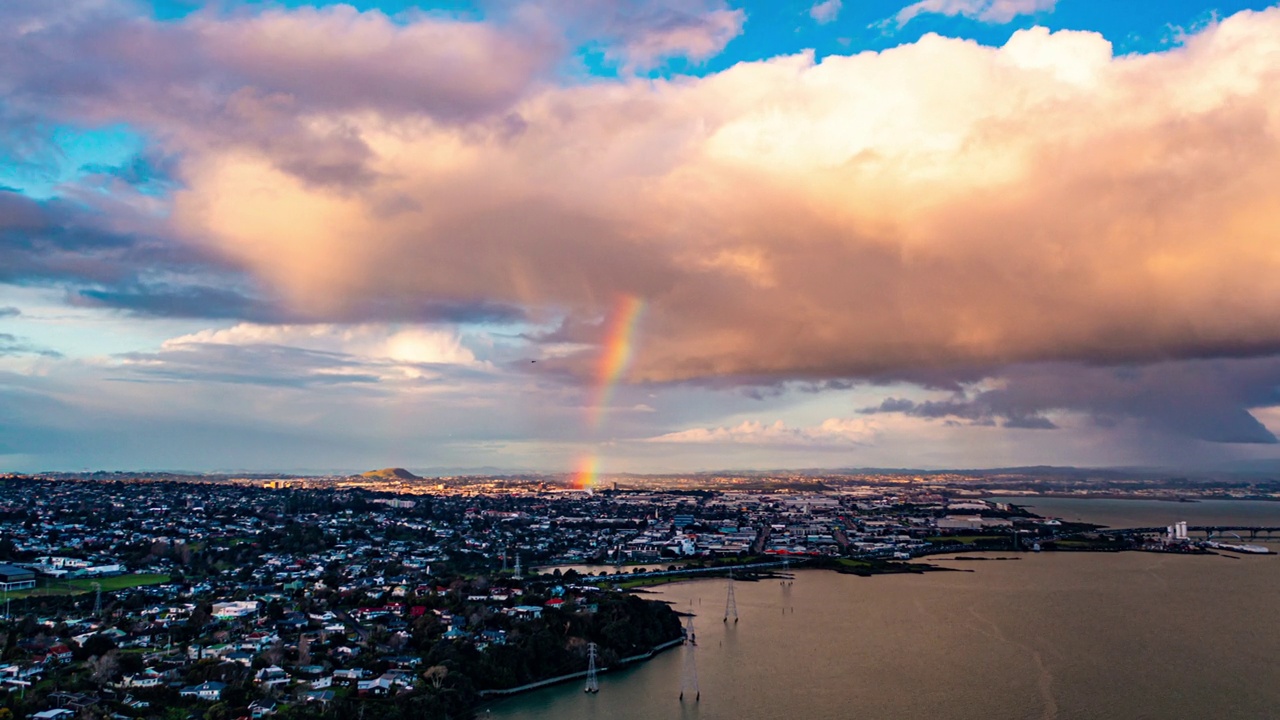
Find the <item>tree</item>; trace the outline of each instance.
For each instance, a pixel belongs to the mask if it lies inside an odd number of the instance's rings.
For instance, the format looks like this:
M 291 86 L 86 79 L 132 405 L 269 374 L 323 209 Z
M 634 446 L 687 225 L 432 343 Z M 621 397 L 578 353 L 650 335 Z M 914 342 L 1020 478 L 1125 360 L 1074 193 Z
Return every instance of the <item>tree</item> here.
M 100 657 L 105 655 L 116 648 L 116 644 L 111 638 L 103 634 L 99 633 L 93 635 L 86 639 L 82 646 L 82 651 L 89 656 L 96 656 Z
M 298 645 L 298 663 L 301 665 L 309 665 L 311 662 L 310 646 L 312 642 L 312 637 L 304 633 L 299 640 Z
M 448 668 L 442 665 L 436 665 L 429 668 L 423 674 L 423 678 L 430 682 L 435 689 L 440 689 L 449 672 Z
M 119 651 L 113 649 L 101 655 L 90 658 L 87 664 L 90 671 L 91 680 L 100 686 L 105 685 L 119 675 L 120 665 L 119 659 L 120 655 Z

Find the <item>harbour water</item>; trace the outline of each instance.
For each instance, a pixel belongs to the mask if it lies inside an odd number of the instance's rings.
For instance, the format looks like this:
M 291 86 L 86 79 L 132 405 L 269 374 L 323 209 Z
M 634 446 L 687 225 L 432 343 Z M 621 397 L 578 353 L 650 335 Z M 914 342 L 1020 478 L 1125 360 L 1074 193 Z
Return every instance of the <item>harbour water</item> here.
M 1186 521 L 1193 526 L 1217 525 L 1280 526 L 1280 502 L 1221 500 L 1208 500 L 1189 502 L 1175 502 L 1152 500 L 1088 499 L 1042 497 L 997 497 L 990 500 L 1026 506 L 1033 512 L 1046 517 L 1057 517 L 1065 520 L 1087 522 L 1116 528 L 1170 525 L 1177 521 Z
M 676 648 L 632 669 L 601 676 L 599 695 L 588 695 L 575 683 L 529 693 L 491 705 L 483 716 L 513 720 L 556 720 L 681 718 L 761 720 L 876 718 L 994 719 L 1003 718 L 1280 718 L 1280 555 L 1241 558 L 1144 554 L 1043 553 L 1018 555 L 1018 560 L 938 561 L 962 571 L 862 578 L 823 571 L 798 571 L 791 586 L 772 580 L 735 584 L 740 623 L 724 623 L 725 579 L 700 580 L 662 587 L 653 594 L 696 613 L 699 703 L 678 700 L 686 648 Z M 1191 512 L 1199 503 L 1158 503 L 1154 506 L 1080 508 L 1094 522 L 1123 519 L 1134 525 L 1162 525 L 1181 519 L 1200 522 Z M 1228 508 L 1203 507 L 1200 512 L 1220 513 L 1213 522 L 1280 525 L 1280 503 L 1240 503 Z M 1067 517 L 1074 501 L 1057 500 L 1042 512 Z

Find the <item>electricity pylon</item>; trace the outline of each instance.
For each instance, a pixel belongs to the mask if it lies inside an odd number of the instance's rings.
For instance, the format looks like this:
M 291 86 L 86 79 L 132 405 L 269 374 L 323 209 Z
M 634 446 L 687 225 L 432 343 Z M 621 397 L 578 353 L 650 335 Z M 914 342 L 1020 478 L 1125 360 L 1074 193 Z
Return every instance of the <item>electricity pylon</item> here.
M 587 693 L 597 693 L 599 690 L 596 662 L 597 656 L 597 645 L 593 643 L 588 644 L 588 667 L 586 680 L 586 684 L 584 690 Z
M 727 588 L 727 595 L 724 622 L 727 622 L 731 615 L 736 623 L 738 622 L 738 612 L 736 606 L 736 602 L 732 569 L 729 574 Z
M 700 690 L 698 684 L 695 653 L 696 649 L 696 642 L 693 624 L 692 600 L 690 606 L 690 612 L 687 618 L 685 629 L 685 654 L 681 682 L 681 690 L 679 698 L 683 702 L 686 692 L 692 693 L 695 702 L 700 701 Z

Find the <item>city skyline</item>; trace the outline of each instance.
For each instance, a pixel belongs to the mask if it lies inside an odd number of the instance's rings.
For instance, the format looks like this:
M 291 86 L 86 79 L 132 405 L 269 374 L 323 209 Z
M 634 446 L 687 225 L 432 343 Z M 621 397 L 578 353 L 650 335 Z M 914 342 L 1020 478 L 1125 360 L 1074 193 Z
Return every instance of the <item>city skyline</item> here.
M 188 471 L 469 467 L 582 474 L 819 467 L 1220 466 L 1280 459 L 1280 258 L 1274 250 L 1280 210 L 1280 7 L 1268 2 L 1173 2 L 1125 8 L 1092 0 L 948 0 L 853 2 L 604 1 L 275 3 L 178 0 L 16 0 L 0 12 L 0 470 L 165 469 Z

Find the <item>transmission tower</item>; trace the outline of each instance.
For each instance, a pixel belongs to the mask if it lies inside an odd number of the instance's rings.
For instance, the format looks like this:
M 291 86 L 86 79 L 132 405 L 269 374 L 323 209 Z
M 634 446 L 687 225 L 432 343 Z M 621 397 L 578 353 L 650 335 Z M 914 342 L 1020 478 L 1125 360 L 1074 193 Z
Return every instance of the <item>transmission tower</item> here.
M 599 688 L 596 663 L 597 659 L 597 645 L 591 642 L 588 646 L 588 667 L 585 687 L 584 692 L 593 694 L 598 692 Z
M 101 592 L 102 588 L 100 583 L 94 581 L 93 585 L 96 589 L 94 610 L 93 611 L 93 617 L 97 618 L 101 618 Z
M 727 622 L 731 615 L 735 622 L 738 623 L 738 612 L 736 606 L 736 602 L 732 569 L 729 574 L 727 588 L 727 595 L 724 622 Z
M 522 576 L 522 567 L 520 553 L 516 553 L 514 570 L 513 579 L 519 580 L 523 579 Z
M 507 562 L 507 550 L 506 546 L 504 546 L 501 554 L 502 566 L 501 570 L 502 574 L 506 573 L 508 569 Z
M 685 652 L 679 699 L 683 702 L 686 692 L 691 693 L 696 703 L 700 700 L 700 691 L 698 683 L 696 663 L 696 642 L 693 625 L 692 600 L 690 606 L 690 612 L 687 618 L 685 630 Z

